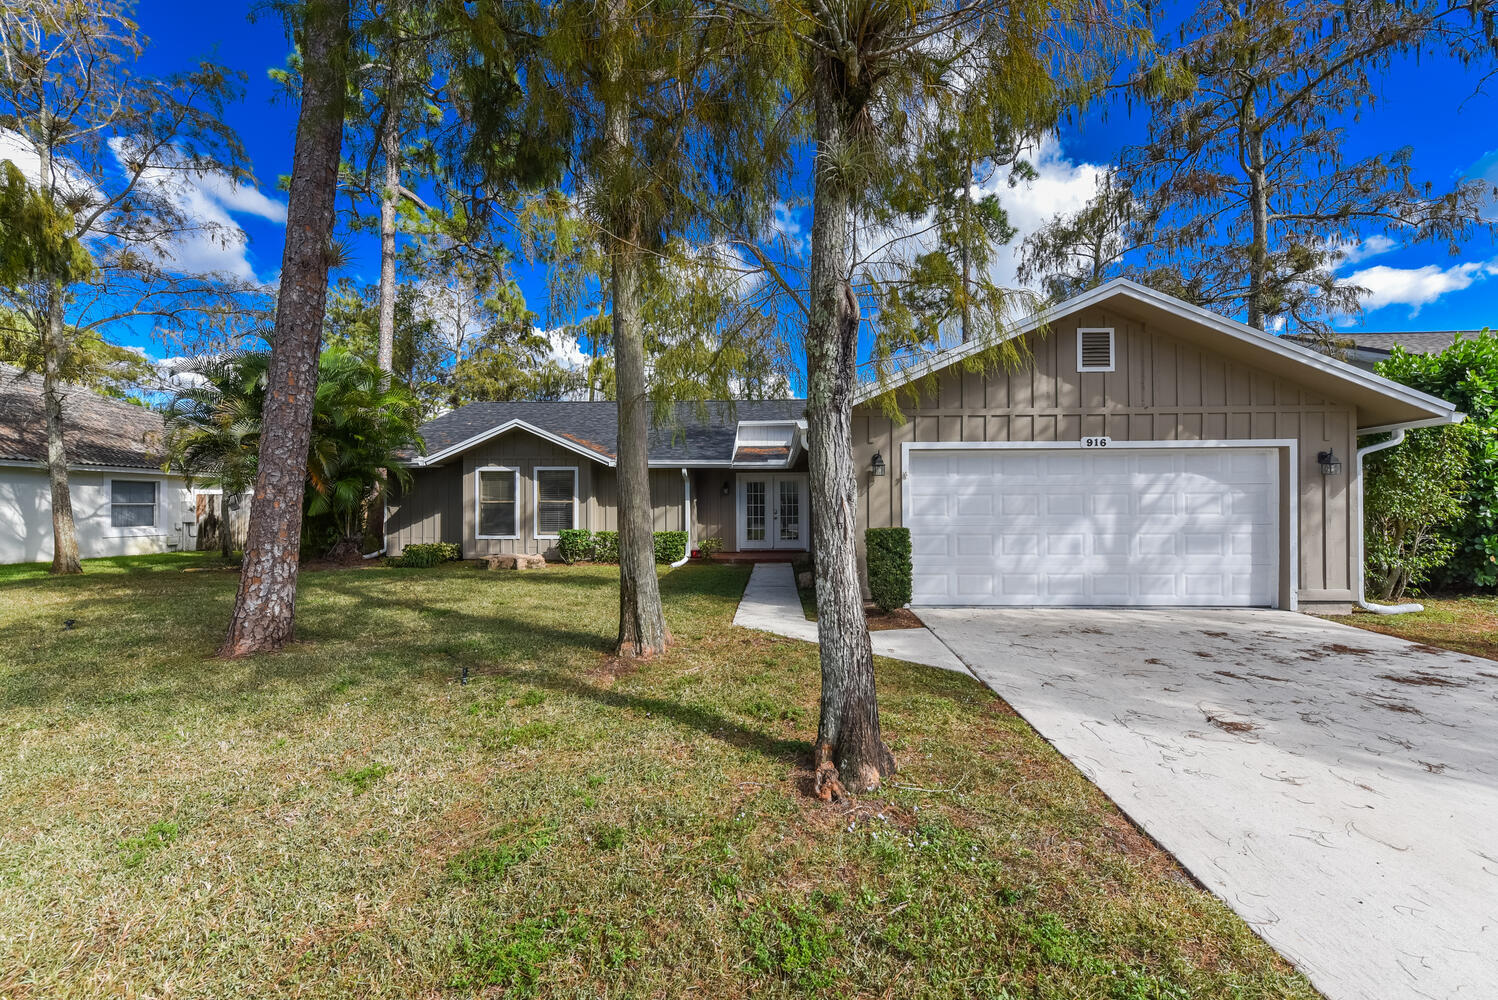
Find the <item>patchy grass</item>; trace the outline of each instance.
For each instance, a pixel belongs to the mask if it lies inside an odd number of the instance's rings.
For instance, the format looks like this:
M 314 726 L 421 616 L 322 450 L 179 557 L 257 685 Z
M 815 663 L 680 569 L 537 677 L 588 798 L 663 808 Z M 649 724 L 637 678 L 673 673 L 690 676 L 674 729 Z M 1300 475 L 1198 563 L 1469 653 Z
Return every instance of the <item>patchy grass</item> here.
M 1384 616 L 1358 610 L 1353 615 L 1331 617 L 1334 621 L 1432 646 L 1498 660 L 1498 594 L 1473 594 L 1416 598 L 1425 608 L 1423 612 L 1390 616 Z
M 236 582 L 209 557 L 187 555 L 89 565 L 85 577 L 55 580 L 29 567 L 0 573 L 0 995 L 9 998 L 302 996 L 371 997 L 518 996 L 1300 998 L 1314 991 L 1219 902 L 1199 889 L 1004 704 L 968 678 L 881 660 L 883 722 L 902 769 L 890 788 L 853 804 L 824 805 L 806 797 L 806 756 L 815 727 L 818 677 L 814 647 L 730 627 L 748 567 L 692 564 L 662 579 L 675 647 L 661 659 L 626 670 L 608 656 L 615 627 L 616 569 L 576 566 L 523 574 L 479 573 L 465 567 L 306 573 L 299 599 L 299 643 L 286 653 L 249 662 L 215 661 Z

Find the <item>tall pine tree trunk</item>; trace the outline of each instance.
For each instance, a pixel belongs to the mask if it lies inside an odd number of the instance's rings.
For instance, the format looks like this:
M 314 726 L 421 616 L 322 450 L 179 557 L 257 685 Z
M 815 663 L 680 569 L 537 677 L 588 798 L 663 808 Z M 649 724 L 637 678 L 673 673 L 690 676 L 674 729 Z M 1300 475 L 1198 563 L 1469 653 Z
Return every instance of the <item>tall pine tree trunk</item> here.
M 64 289 L 55 285 L 49 289 L 48 310 L 43 329 L 43 397 L 47 442 L 47 465 L 50 490 L 54 549 L 51 572 L 55 574 L 77 574 L 82 572 L 71 499 L 62 405 L 62 371 L 66 349 L 63 307 Z
M 844 789 L 855 792 L 871 790 L 894 771 L 894 760 L 881 737 L 871 650 L 856 558 L 857 487 L 851 427 L 860 309 L 850 279 L 852 250 L 849 234 L 852 202 L 839 166 L 850 116 L 835 92 L 832 81 L 818 80 L 815 106 L 817 145 L 814 180 L 808 322 L 806 336 L 808 395 L 807 411 L 810 481 L 822 688 L 819 725 L 813 760 L 817 794 L 828 799 Z
M 381 265 L 379 284 L 379 338 L 377 364 L 382 371 L 393 374 L 393 361 L 396 296 L 396 219 L 401 177 L 401 150 L 399 120 L 396 104 L 400 83 L 398 69 L 392 68 L 388 79 L 380 141 L 384 170 L 384 180 L 380 208 Z M 389 57 L 393 62 L 398 61 L 399 54 L 393 51 Z
M 305 56 L 302 96 L 289 198 L 286 237 L 261 432 L 258 471 L 238 595 L 222 655 L 237 656 L 276 650 L 292 639 L 302 512 L 321 335 L 326 299 L 337 181 L 343 131 L 350 8 L 349 0 L 309 0 L 305 8 L 302 47 Z
M 617 461 L 620 577 L 620 623 L 617 648 L 620 656 L 645 657 L 664 651 L 668 640 L 655 565 L 651 496 L 649 487 L 648 444 L 650 433 L 650 411 L 644 371 L 644 352 L 640 313 L 640 256 L 631 233 L 615 241 L 612 255 L 613 321 L 618 419 Z
M 1256 113 L 1250 99 L 1244 113 L 1245 120 L 1240 133 L 1245 155 L 1245 168 L 1250 187 L 1250 204 L 1252 232 L 1249 267 L 1248 325 L 1262 330 L 1266 328 L 1268 305 L 1269 236 L 1268 231 L 1268 185 L 1263 137 L 1256 124 Z
M 617 649 L 620 656 L 648 657 L 665 650 L 668 640 L 655 565 L 648 457 L 650 414 L 646 383 L 640 295 L 641 277 L 641 221 L 632 195 L 619 192 L 631 158 L 630 109 L 621 87 L 622 59 L 612 52 L 604 111 L 604 129 L 613 198 L 623 202 L 611 205 L 610 232 L 605 237 L 611 264 L 612 308 L 618 421 L 617 462 L 620 578 L 620 620 Z M 625 45 L 624 35 L 631 30 L 628 0 L 610 0 L 607 8 L 609 45 Z

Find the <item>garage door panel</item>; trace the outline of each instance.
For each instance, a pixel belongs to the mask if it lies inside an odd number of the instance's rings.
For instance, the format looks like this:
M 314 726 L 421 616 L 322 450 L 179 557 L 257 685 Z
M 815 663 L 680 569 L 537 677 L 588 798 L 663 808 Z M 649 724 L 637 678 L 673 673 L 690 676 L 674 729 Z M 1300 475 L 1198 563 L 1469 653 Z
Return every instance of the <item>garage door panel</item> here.
M 1099 605 L 1137 604 L 1266 605 L 1274 604 L 1278 578 L 1278 459 L 1271 449 L 1122 449 L 1111 451 L 1000 449 L 956 453 L 916 450 L 910 454 L 907 485 L 917 604 Z

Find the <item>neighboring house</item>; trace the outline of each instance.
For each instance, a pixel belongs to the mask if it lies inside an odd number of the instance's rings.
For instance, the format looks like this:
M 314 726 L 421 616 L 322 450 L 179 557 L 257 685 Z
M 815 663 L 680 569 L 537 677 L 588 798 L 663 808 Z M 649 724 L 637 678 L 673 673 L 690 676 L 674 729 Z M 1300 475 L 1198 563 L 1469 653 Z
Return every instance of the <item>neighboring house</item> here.
M 1475 338 L 1480 331 L 1417 331 L 1398 333 L 1372 332 L 1338 332 L 1336 336 L 1341 359 L 1361 369 L 1372 371 L 1377 363 L 1386 359 L 1397 345 L 1412 354 L 1438 354 L 1446 350 L 1459 338 Z M 1291 334 L 1283 338 L 1314 349 L 1320 342 L 1316 338 Z
M 193 497 L 184 476 L 162 472 L 163 421 L 159 413 L 70 385 L 64 392 L 64 437 L 70 462 L 69 482 L 80 553 L 84 558 L 159 552 L 191 547 L 196 519 Z M 47 448 L 41 377 L 0 365 L 0 563 L 46 561 L 52 558 L 51 492 L 45 463 Z
M 1166 605 L 1344 607 L 1353 600 L 1359 560 L 1358 434 L 1461 419 L 1450 404 L 1122 279 L 1070 300 L 1015 328 L 1033 357 L 1014 372 L 970 373 L 961 362 L 983 345 L 951 349 L 913 366 L 891 382 L 862 388 L 853 419 L 859 528 L 904 524 L 913 534 L 915 605 Z M 616 529 L 614 403 L 475 403 L 425 425 L 426 455 L 411 460 L 412 488 L 392 505 L 386 531 L 392 553 L 413 542 L 457 541 L 467 557 L 510 551 L 550 553 L 560 528 Z M 650 447 L 655 527 L 721 538 L 727 551 L 804 550 L 809 544 L 804 400 L 677 407 L 675 420 L 655 430 Z M 900 396 L 904 420 L 890 420 L 876 402 L 881 392 L 898 386 L 920 394 L 916 402 Z

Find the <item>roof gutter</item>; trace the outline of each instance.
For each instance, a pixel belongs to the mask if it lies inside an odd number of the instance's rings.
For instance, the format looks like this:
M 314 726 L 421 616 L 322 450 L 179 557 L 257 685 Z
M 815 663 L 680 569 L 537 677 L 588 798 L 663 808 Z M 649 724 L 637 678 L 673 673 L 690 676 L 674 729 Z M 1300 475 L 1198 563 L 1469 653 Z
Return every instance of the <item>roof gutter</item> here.
M 683 482 L 684 497 L 683 504 L 683 523 L 686 541 L 682 558 L 670 564 L 670 568 L 674 569 L 683 566 L 689 559 L 692 551 L 691 540 L 691 497 L 690 476 L 688 468 L 682 466 L 681 471 Z

